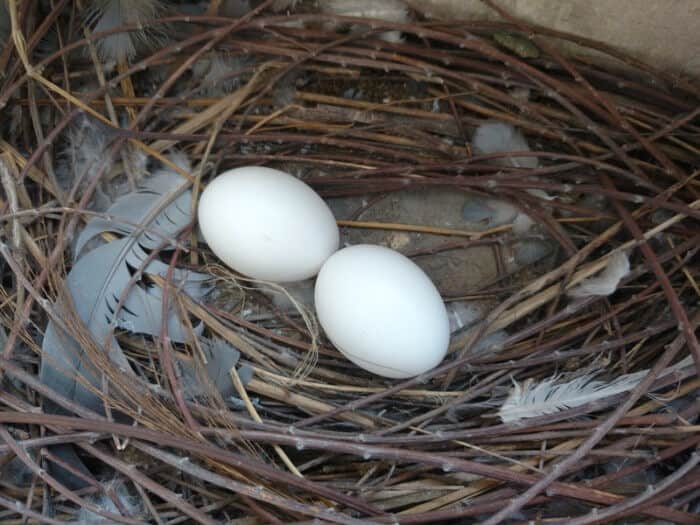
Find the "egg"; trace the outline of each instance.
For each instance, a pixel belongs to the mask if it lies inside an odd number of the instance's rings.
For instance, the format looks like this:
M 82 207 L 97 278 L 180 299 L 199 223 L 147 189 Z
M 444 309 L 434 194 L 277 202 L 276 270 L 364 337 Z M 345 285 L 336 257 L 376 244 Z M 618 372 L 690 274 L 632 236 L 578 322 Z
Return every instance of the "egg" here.
M 281 283 L 299 281 L 315 276 L 325 261 L 339 247 L 339 232 L 334 216 L 322 198 L 306 184 L 293 176 L 278 170 L 256 166 L 232 169 L 218 176 L 208 184 L 201 197 L 198 208 L 198 220 L 203 237 L 213 253 L 231 268 L 254 279 Z
M 449 318 L 440 294 L 428 276 L 412 261 L 396 251 L 377 245 L 355 245 L 336 252 L 324 264 L 317 278 L 314 294 L 315 305 L 319 321 L 329 339 L 337 349 L 351 361 L 363 369 L 388 378 L 406 378 L 416 376 L 437 366 L 443 359 L 448 349 L 450 334 Z

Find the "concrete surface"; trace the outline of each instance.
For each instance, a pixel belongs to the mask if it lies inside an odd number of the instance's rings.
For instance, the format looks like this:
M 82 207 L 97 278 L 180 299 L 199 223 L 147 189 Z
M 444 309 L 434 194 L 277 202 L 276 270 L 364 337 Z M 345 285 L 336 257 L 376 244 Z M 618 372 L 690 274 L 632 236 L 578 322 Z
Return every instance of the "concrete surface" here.
M 700 0 L 496 0 L 499 6 L 525 21 L 604 42 L 627 52 L 659 69 L 675 73 L 682 72 L 695 78 L 700 78 Z M 430 18 L 450 20 L 472 18 L 499 20 L 499 15 L 480 0 L 405 0 L 412 8 Z

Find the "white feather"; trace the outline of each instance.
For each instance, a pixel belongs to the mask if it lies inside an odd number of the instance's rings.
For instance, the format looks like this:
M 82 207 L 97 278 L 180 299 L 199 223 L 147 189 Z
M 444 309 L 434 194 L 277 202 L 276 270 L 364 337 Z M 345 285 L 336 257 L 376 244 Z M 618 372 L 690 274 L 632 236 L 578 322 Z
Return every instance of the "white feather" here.
M 492 354 L 503 350 L 505 341 L 509 338 L 509 334 L 504 330 L 498 330 L 487 335 L 482 335 L 470 349 L 471 355 Z M 479 325 L 473 326 L 466 329 L 463 337 L 471 339 L 471 337 L 476 331 L 480 329 Z
M 321 12 L 340 16 L 357 17 L 400 23 L 406 23 L 410 20 L 407 6 L 402 0 L 384 0 L 380 1 L 372 0 L 320 0 L 319 5 Z M 380 35 L 383 40 L 390 42 L 398 42 L 402 41 L 402 36 L 400 31 L 388 31 Z
M 322 12 L 342 16 L 359 17 L 396 22 L 404 22 L 408 21 L 408 10 L 406 4 L 400 0 L 383 0 L 379 2 L 372 0 L 321 0 L 319 6 Z
M 620 282 L 630 271 L 630 265 L 628 257 L 624 251 L 620 251 L 613 254 L 608 260 L 606 267 L 596 276 L 584 280 L 576 287 L 568 291 L 568 295 L 572 297 L 579 298 L 595 296 L 607 296 L 613 294 L 616 290 Z
M 517 236 L 523 236 L 527 235 L 535 224 L 532 218 L 527 215 L 523 213 L 518 213 L 518 214 L 513 222 L 512 229 L 513 234 Z
M 446 308 L 450 324 L 450 331 L 454 332 L 466 327 L 470 326 L 477 321 L 483 318 L 485 306 L 481 303 L 473 301 L 454 301 L 446 304 Z
M 155 19 L 162 10 L 163 6 L 160 0 L 95 0 L 88 16 L 88 23 L 93 25 L 93 32 L 100 32 L 109 31 L 127 25 L 135 24 L 140 27 Z M 100 39 L 96 43 L 97 51 L 103 60 L 125 61 L 134 57 L 139 43 L 150 43 L 153 39 L 158 29 L 140 29 L 135 31 L 125 32 L 118 32 Z
M 475 354 L 479 354 L 488 352 L 490 353 L 494 353 L 502 350 L 505 342 L 510 336 L 505 330 L 498 330 L 481 338 L 474 346 L 471 351 Z
M 489 121 L 479 126 L 476 130 L 472 139 L 472 148 L 475 154 L 482 155 L 520 151 L 530 151 L 527 141 L 521 132 L 511 125 L 503 122 L 495 121 Z M 492 161 L 497 164 L 509 166 L 529 168 L 535 168 L 539 165 L 537 157 L 505 157 Z
M 584 405 L 591 402 L 632 390 L 648 374 L 649 370 L 623 375 L 611 381 L 595 380 L 595 372 L 584 375 L 565 383 L 557 383 L 558 375 L 536 383 L 528 379 L 523 384 L 513 381 L 514 385 L 508 397 L 499 410 L 498 415 L 504 423 L 516 422 L 522 419 L 531 418 L 555 413 L 559 411 Z M 690 365 L 693 359 L 687 358 L 662 372 L 661 377 Z
M 548 193 L 543 190 L 539 189 L 527 189 L 526 192 L 541 199 L 549 201 L 554 200 L 558 197 L 550 195 Z

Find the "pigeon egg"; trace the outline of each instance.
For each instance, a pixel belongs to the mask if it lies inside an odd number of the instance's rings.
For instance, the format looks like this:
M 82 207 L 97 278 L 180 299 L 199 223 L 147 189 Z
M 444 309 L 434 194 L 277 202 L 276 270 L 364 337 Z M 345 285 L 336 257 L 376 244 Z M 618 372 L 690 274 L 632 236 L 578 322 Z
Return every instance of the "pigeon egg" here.
M 437 366 L 443 359 L 448 349 L 450 334 L 449 318 L 440 294 L 428 276 L 414 263 L 406 257 L 388 248 L 372 245 L 357 245 L 339 250 L 325 262 L 317 278 L 315 289 L 315 305 L 319 321 L 328 338 L 343 355 L 363 369 L 388 378 L 406 378 L 416 376 Z
M 339 247 L 339 232 L 334 216 L 324 201 L 308 185 L 291 175 L 271 168 L 252 166 L 233 169 L 223 173 L 210 182 L 202 194 L 198 209 L 198 221 L 203 236 L 213 253 L 231 268 L 254 279 L 283 283 L 303 280 L 315 276 L 325 261 Z

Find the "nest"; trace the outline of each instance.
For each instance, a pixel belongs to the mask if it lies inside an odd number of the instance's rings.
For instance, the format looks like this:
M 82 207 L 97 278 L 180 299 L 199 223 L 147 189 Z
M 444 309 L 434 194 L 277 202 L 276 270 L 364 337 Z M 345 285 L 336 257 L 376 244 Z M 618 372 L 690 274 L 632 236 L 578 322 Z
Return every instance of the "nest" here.
M 700 494 L 698 455 L 698 303 L 700 87 L 686 79 L 668 75 L 604 45 L 503 17 L 503 22 L 417 23 L 370 22 L 311 13 L 281 16 L 260 8 L 239 19 L 153 10 L 152 17 L 91 35 L 70 3 L 58 2 L 36 20 L 29 2 L 11 4 L 16 23 L 0 57 L 0 171 L 2 175 L 1 320 L 7 334 L 2 357 L 0 515 L 4 523 L 86 521 L 100 514 L 117 523 L 154 523 L 407 523 L 532 521 L 578 523 L 654 520 L 695 524 Z M 75 262 L 75 240 L 88 221 L 109 218 L 108 207 L 165 168 L 178 175 L 193 205 L 202 185 L 224 169 L 255 163 L 280 168 L 310 183 L 334 207 L 346 242 L 384 243 L 412 257 L 434 279 L 456 321 L 447 358 L 438 368 L 410 380 L 389 380 L 364 372 L 341 356 L 318 330 L 304 295 L 309 287 L 266 289 L 221 266 L 190 226 L 142 251 L 171 271 L 160 274 L 129 266 L 129 284 L 112 300 L 103 339 L 95 339 L 66 283 Z M 156 334 L 133 331 L 120 315 L 131 287 L 140 287 L 176 316 L 186 333 L 174 338 L 160 318 Z M 76 385 L 64 389 L 41 374 L 50 327 L 82 357 Z M 530 151 L 483 153 L 472 148 L 475 130 L 488 120 L 513 125 L 529 143 Z M 465 225 L 461 207 L 475 199 L 515 210 L 505 222 Z M 173 278 L 173 267 L 206 276 L 206 286 L 191 294 Z M 107 39 L 126 30 L 145 32 L 121 55 Z M 100 230 L 100 246 L 139 231 L 134 225 Z M 557 50 L 562 41 L 582 51 L 564 58 Z M 213 367 L 222 351 L 231 357 L 224 369 Z M 158 40 L 157 50 L 140 49 L 149 36 Z M 125 360 L 114 362 L 116 344 Z

